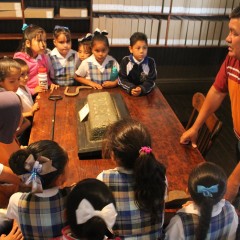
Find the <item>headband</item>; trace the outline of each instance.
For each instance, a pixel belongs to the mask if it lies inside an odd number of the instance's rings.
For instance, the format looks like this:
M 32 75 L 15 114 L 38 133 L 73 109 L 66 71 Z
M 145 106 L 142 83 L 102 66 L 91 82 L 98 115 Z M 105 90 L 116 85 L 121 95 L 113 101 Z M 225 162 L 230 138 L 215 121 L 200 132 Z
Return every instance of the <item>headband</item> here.
M 146 146 L 142 147 L 141 148 L 139 151 L 140 154 L 149 154 L 153 151 L 152 150 L 150 147 Z
M 80 39 L 78 39 L 78 43 L 79 42 L 91 41 L 93 36 L 91 33 L 87 33 L 86 36 Z
M 29 173 L 21 175 L 21 177 L 27 186 L 28 185 L 31 183 L 32 183 L 32 192 L 38 193 L 43 191 L 40 177 L 41 175 L 45 175 L 52 172 L 57 171 L 57 169 L 56 168 L 52 166 L 52 160 L 49 159 L 43 156 L 38 157 L 38 158 L 39 159 L 35 160 L 32 154 L 30 154 L 26 160 L 24 165 L 25 171 L 26 169 Z
M 110 229 L 111 229 L 116 221 L 117 213 L 113 203 L 111 203 L 105 206 L 101 211 L 97 210 L 94 209 L 90 202 L 86 199 L 82 199 L 76 211 L 76 216 L 77 224 L 82 224 L 86 222 L 90 219 L 95 216 L 97 216 L 103 219 L 105 222 L 109 230 Z
M 218 188 L 219 184 L 215 184 L 217 185 L 214 185 L 208 188 L 204 186 L 200 185 L 197 185 L 197 193 L 202 193 L 204 197 L 213 197 L 212 193 L 216 193 L 218 192 Z
M 56 25 L 54 28 L 54 31 L 60 29 L 64 29 L 69 31 L 69 28 L 65 26 Z
M 108 32 L 106 30 L 102 30 L 102 31 L 98 28 L 96 28 L 94 32 L 94 35 L 98 35 L 101 34 L 106 36 L 107 34 L 108 36 Z

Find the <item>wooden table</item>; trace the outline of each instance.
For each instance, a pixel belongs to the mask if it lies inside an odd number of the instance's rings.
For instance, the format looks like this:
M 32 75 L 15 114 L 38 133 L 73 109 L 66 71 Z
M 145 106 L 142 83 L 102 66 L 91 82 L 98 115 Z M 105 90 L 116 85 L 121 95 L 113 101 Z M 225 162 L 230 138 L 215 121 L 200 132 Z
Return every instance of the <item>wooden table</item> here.
M 167 170 L 167 175 L 169 186 L 169 190 L 186 190 L 187 184 L 188 176 L 193 167 L 204 160 L 202 156 L 197 149 L 193 149 L 190 145 L 186 146 L 180 144 L 179 139 L 184 130 L 183 127 L 167 102 L 158 88 L 155 88 L 151 93 L 146 96 L 140 97 L 136 97 L 130 96 L 117 87 L 113 89 L 103 90 L 112 93 L 120 93 L 123 97 L 132 118 L 140 120 L 148 129 L 152 137 L 152 144 L 153 152 L 158 160 L 166 166 Z M 54 140 L 57 142 L 68 152 L 69 160 L 65 174 L 66 174 L 65 186 L 69 185 L 82 179 L 91 177 L 94 178 L 103 170 L 115 167 L 114 161 L 104 159 L 86 160 L 79 160 L 78 156 L 77 131 L 77 123 L 76 102 L 85 98 L 90 93 L 97 92 L 100 90 L 86 89 L 82 89 L 77 97 L 69 97 L 64 95 L 64 88 L 60 88 L 52 94 L 60 94 L 64 99 L 57 101 L 55 128 Z M 51 139 L 51 134 L 52 118 L 54 110 L 54 101 L 48 100 L 49 92 L 40 93 L 40 98 L 38 101 L 41 109 L 35 113 L 32 130 L 30 138 L 30 143 L 38 140 L 47 139 Z M 75 91 L 74 87 L 70 87 L 70 91 Z

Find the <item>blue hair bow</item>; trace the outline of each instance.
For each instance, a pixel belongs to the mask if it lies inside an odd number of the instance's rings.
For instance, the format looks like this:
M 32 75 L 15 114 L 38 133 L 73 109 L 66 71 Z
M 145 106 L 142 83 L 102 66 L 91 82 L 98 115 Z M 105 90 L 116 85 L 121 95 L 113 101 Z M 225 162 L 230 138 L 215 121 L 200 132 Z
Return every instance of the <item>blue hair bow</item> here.
M 204 197 L 211 197 L 213 196 L 212 193 L 216 193 L 218 192 L 218 188 L 219 184 L 215 184 L 217 185 L 214 185 L 210 187 L 209 188 L 201 185 L 197 185 L 197 191 L 198 193 L 202 193 Z
M 24 31 L 29 27 L 29 25 L 25 23 L 24 23 L 21 30 Z

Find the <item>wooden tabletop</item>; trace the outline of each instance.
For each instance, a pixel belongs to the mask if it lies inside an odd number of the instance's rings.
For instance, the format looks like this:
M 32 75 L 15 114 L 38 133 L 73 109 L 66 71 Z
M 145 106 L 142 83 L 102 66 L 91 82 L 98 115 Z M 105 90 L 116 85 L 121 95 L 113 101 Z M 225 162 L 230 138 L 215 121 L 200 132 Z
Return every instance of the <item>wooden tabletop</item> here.
M 152 137 L 152 144 L 153 152 L 158 160 L 166 166 L 167 170 L 167 175 L 169 186 L 169 190 L 185 190 L 187 185 L 188 176 L 193 167 L 204 160 L 202 156 L 197 149 L 193 149 L 190 145 L 186 146 L 179 143 L 179 138 L 184 131 L 183 127 L 167 102 L 158 88 L 155 88 L 148 96 L 136 97 L 130 96 L 118 88 L 101 91 L 108 91 L 111 93 L 120 93 L 123 98 L 132 118 L 139 120 L 147 127 Z M 99 92 L 100 90 L 86 89 L 81 89 L 78 95 L 74 97 L 64 96 L 64 87 L 54 90 L 54 95 L 58 94 L 62 96 L 62 100 L 57 101 L 56 106 L 54 140 L 60 144 L 68 153 L 69 157 L 69 161 L 65 173 L 66 180 L 64 186 L 68 186 L 82 179 L 90 177 L 95 178 L 103 169 L 115 168 L 115 162 L 106 159 L 84 160 L 79 160 L 78 155 L 77 117 L 76 102 L 85 99 L 89 93 Z M 51 133 L 52 121 L 54 110 L 54 102 L 48 99 L 50 92 L 40 93 L 39 105 L 41 109 L 35 113 L 32 130 L 30 138 L 30 143 L 40 140 L 47 139 L 51 139 Z M 70 91 L 75 91 L 75 87 L 70 87 Z

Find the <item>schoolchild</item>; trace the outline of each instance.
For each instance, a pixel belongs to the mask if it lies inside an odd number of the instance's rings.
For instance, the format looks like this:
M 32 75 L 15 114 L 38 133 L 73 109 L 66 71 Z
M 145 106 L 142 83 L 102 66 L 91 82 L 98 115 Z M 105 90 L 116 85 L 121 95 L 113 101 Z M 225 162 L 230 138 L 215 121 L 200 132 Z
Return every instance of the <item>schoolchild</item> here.
M 200 240 L 209 239 L 213 240 L 226 239 L 231 240 L 236 239 L 236 232 L 238 224 L 238 217 L 233 206 L 227 200 L 223 199 L 226 189 L 227 178 L 224 172 L 220 167 L 213 163 L 205 162 L 200 164 L 190 173 L 188 183 L 188 190 L 191 196 L 193 202 L 188 203 L 181 209 L 177 213 L 171 220 L 166 229 L 166 239 L 172 240 L 173 239 L 183 240 L 188 239 L 193 239 Z
M 19 86 L 19 80 L 21 73 L 21 65 L 11 58 L 3 57 L 5 58 L 0 59 L 0 92 L 3 91 L 11 91 L 16 92 Z
M 75 50 L 71 49 L 72 45 L 71 37 L 71 33 L 68 27 L 56 25 L 53 32 L 53 41 L 55 48 L 48 54 L 50 59 L 50 62 L 53 67 L 51 70 L 50 75 L 52 82 L 60 86 L 70 86 L 75 84 L 74 75 L 74 74 L 76 70 L 80 64 L 80 61 L 78 57 L 78 53 Z
M 99 174 L 97 178 L 105 183 L 111 190 L 115 198 L 118 213 L 116 222 L 113 228 L 115 235 L 125 239 L 136 239 L 140 240 L 157 239 L 162 237 L 162 228 L 164 220 L 164 203 L 167 186 L 165 172 L 165 168 L 160 162 L 156 160 L 151 148 L 151 138 L 149 133 L 145 127 L 138 121 L 129 119 L 124 119 L 115 123 L 108 128 L 103 143 L 103 157 L 115 160 L 117 167 L 113 169 L 106 170 Z
M 27 64 L 24 60 L 16 58 L 14 60 L 20 64 L 21 68 L 21 74 L 19 80 L 19 86 L 17 92 L 16 92 L 19 97 L 21 98 L 22 106 L 22 112 L 24 117 L 31 117 L 34 115 L 35 111 L 39 110 L 39 105 L 36 101 L 34 104 L 29 88 L 27 87 L 28 77 L 29 68 Z
M 154 88 L 157 75 L 155 60 L 152 58 L 147 56 L 148 48 L 148 43 L 147 36 L 143 33 L 139 32 L 135 32 L 130 38 L 130 43 L 129 50 L 131 54 L 129 56 L 125 56 L 122 60 L 120 65 L 119 78 L 119 85 L 129 94 L 133 96 L 137 96 L 144 95 L 148 94 Z
M 118 76 L 119 66 L 116 60 L 112 56 L 108 55 L 109 51 L 109 44 L 108 39 L 106 36 L 107 32 L 103 31 L 101 33 L 99 29 L 96 29 L 93 36 L 91 44 L 92 51 L 92 55 L 86 59 L 82 61 L 79 67 L 75 73 L 75 77 L 76 81 L 86 85 L 90 86 L 95 89 L 110 88 L 116 87 L 118 83 Z
M 67 219 L 69 224 L 70 225 L 63 229 L 63 236 L 65 240 L 77 239 L 94 240 L 113 239 L 112 228 L 115 222 L 117 214 L 115 201 L 112 193 L 106 185 L 102 182 L 96 179 L 84 179 L 76 184 L 70 193 L 67 199 L 67 203 L 66 207 Z
M 91 42 L 93 35 L 89 33 L 86 36 L 80 39 L 78 39 L 78 56 L 81 62 L 87 58 L 91 56 L 92 52 L 91 47 Z
M 49 140 L 43 140 L 30 144 L 27 148 L 19 150 L 12 154 L 9 160 L 9 165 L 13 172 L 21 177 L 22 181 L 28 186 L 32 188 L 31 192 L 25 193 L 20 192 L 16 193 L 11 196 L 7 210 L 7 218 L 16 219 L 25 239 L 50 239 L 61 235 L 62 228 L 66 226 L 65 206 L 67 194 L 69 193 L 69 189 L 67 188 L 60 189 L 59 186 L 62 185 L 63 175 L 66 164 L 68 160 L 68 156 L 65 150 L 59 146 L 56 142 Z
M 47 55 L 45 54 L 46 48 L 46 33 L 44 29 L 38 26 L 34 25 L 30 25 L 24 24 L 22 29 L 23 31 L 23 36 L 19 46 L 18 52 L 14 53 L 14 58 L 19 58 L 24 60 L 27 64 L 29 68 L 29 79 L 27 85 L 30 90 L 31 94 L 34 95 L 40 92 L 44 92 L 45 90 L 44 86 L 39 86 L 38 81 L 38 71 L 39 67 L 46 67 L 48 74 L 51 67 Z M 48 77 L 48 85 L 51 85 L 51 90 L 57 86 L 51 83 L 49 76 Z

